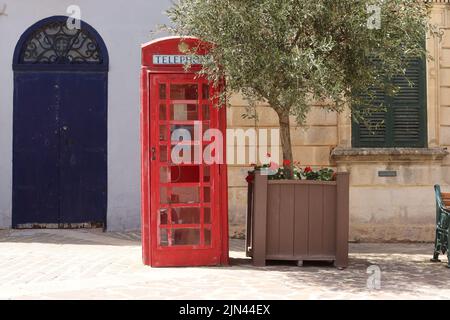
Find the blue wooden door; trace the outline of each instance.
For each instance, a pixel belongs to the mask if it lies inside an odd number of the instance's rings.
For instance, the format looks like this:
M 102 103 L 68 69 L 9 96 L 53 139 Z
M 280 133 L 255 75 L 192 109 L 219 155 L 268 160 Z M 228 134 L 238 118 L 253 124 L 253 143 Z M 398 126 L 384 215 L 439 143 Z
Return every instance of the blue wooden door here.
M 107 83 L 108 57 L 105 45 L 96 31 L 83 21 L 81 30 L 69 30 L 66 25 L 67 17 L 51 17 L 37 23 L 24 33 L 17 45 L 14 57 L 14 122 L 13 137 L 13 227 L 30 227 L 46 225 L 52 227 L 78 227 L 86 224 L 106 226 L 107 186 Z
M 107 165 L 106 144 L 107 140 L 106 95 L 106 73 L 84 73 L 76 74 L 64 74 L 60 75 L 61 91 L 61 99 L 60 118 L 61 124 L 60 151 L 60 223 L 104 222 L 106 214 Z
M 41 72 L 16 74 L 15 81 L 14 138 L 14 159 L 13 188 L 14 225 L 56 224 L 61 227 L 76 223 L 90 223 L 101 224 L 105 222 L 106 210 L 107 168 L 107 150 L 106 146 L 107 128 L 106 118 L 107 100 L 106 73 L 57 73 Z
M 57 117 L 58 113 L 57 89 L 57 80 L 54 74 L 48 73 L 16 73 L 14 85 L 14 108 L 13 161 L 13 226 L 28 223 L 58 223 L 59 209 L 59 181 L 58 158 L 59 148 L 58 144 L 59 138 Z

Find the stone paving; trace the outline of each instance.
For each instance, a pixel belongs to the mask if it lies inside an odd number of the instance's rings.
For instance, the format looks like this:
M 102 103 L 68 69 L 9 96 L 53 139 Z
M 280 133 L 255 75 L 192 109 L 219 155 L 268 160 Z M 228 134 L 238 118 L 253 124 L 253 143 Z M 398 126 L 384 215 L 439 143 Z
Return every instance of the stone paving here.
M 141 263 L 140 233 L 104 233 L 98 230 L 0 230 L 0 299 L 431 299 L 450 299 L 450 269 L 445 268 L 447 260 L 444 256 L 441 263 L 434 264 L 429 261 L 433 246 L 429 244 L 350 244 L 350 267 L 344 270 L 338 270 L 326 263 L 307 263 L 302 267 L 281 263 L 274 263 L 263 268 L 254 268 L 243 252 L 244 244 L 243 240 L 230 240 L 231 267 L 173 268 L 150 268 Z M 373 274 L 366 273 L 369 266 L 381 269 L 380 289 L 369 289 L 366 282 Z

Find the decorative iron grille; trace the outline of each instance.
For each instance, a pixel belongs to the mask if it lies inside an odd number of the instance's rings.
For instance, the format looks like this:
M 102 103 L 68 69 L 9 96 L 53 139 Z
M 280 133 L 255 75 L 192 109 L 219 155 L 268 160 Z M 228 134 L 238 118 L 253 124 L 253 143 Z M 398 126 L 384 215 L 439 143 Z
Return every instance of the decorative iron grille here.
M 47 24 L 35 31 L 29 39 L 25 42 L 19 63 L 26 64 L 99 64 L 103 63 L 100 48 L 94 37 L 82 29 L 69 29 L 64 20 Z

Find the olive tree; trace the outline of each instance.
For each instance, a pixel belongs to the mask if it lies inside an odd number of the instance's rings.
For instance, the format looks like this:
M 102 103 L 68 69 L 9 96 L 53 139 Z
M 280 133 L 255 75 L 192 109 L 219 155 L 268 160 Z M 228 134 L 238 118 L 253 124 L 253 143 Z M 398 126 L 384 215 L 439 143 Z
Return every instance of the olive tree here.
M 172 23 L 169 31 L 182 36 L 194 36 L 213 44 L 209 56 L 201 72 L 216 84 L 225 78 L 227 85 L 227 94 L 240 91 L 253 107 L 257 101 L 265 100 L 278 113 L 283 157 L 293 163 L 290 126 L 290 116 L 294 116 L 299 125 L 303 125 L 312 101 L 317 101 L 327 109 L 339 112 L 349 107 L 356 122 L 364 118 L 361 106 L 370 106 L 371 88 L 383 88 L 395 95 L 396 89 L 387 79 L 404 73 L 409 59 L 415 57 L 426 57 L 425 36 L 435 32 L 428 19 L 430 6 L 425 1 L 411 0 L 341 0 L 337 1 L 323 0 L 179 0 L 167 11 Z

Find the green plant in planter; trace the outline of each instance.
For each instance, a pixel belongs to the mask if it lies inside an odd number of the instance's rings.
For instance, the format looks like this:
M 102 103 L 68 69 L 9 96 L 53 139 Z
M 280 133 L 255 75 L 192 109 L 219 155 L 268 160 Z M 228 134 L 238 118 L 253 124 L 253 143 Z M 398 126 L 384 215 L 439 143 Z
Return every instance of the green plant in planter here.
M 335 180 L 335 173 L 332 169 L 328 168 L 323 168 L 317 171 L 312 170 L 311 167 L 307 167 L 302 171 L 302 176 L 307 180 L 331 181 Z
M 279 180 L 290 179 L 287 170 L 289 170 L 290 164 L 287 159 L 283 162 L 283 166 L 279 166 L 272 162 L 272 163 L 260 165 L 254 165 L 254 169 L 248 172 L 248 175 L 246 179 L 248 183 L 252 183 L 254 180 L 254 176 L 257 171 L 267 175 L 269 180 Z M 330 168 L 323 168 L 315 171 L 309 165 L 303 169 L 296 163 L 292 166 L 293 170 L 293 180 L 303 180 L 331 181 L 335 180 L 335 172 Z

